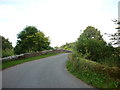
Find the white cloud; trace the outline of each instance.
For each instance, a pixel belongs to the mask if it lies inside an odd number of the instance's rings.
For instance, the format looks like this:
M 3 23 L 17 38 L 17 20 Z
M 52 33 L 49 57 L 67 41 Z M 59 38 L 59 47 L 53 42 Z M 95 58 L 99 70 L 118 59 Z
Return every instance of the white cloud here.
M 11 42 L 12 40 L 14 47 L 17 38 L 16 35 L 27 25 L 33 25 L 35 26 L 46 34 L 46 36 L 49 36 L 51 40 L 51 46 L 59 46 L 66 43 L 66 42 L 70 42 L 75 41 L 78 37 L 80 33 L 80 30 L 83 30 L 89 25 L 95 26 L 97 28 L 103 33 L 107 32 L 109 33 L 113 33 L 115 29 L 114 30 L 115 26 L 114 24 L 111 20 L 115 18 L 117 19 L 117 0 L 116 1 L 114 0 L 114 4 L 113 5 L 113 0 L 2 0 L 2 3 L 0 0 L 0 27 L 2 31 L 0 31 L 0 35 L 2 35 L 10 39 Z M 7 1 L 7 5 L 6 3 Z

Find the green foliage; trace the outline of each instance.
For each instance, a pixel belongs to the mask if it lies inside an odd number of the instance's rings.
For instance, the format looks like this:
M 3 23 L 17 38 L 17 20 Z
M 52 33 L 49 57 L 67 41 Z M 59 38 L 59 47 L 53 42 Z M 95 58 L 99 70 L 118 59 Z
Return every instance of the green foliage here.
M 105 55 L 103 59 L 102 57 L 98 62 L 105 65 L 112 67 L 120 67 L 120 47 L 115 47 L 117 48 L 113 48 L 113 50 L 108 49 L 110 48 L 105 49 L 107 50 L 103 52 L 113 53 L 112 54 L 106 57 Z
M 49 37 L 45 37 L 44 33 L 38 30 L 37 29 L 36 27 L 32 26 L 27 26 L 25 29 L 18 34 L 18 37 L 19 41 L 18 39 L 17 44 L 14 50 L 15 50 L 15 53 L 18 54 L 30 52 L 33 52 L 45 50 L 48 49 L 46 50 L 51 49 L 53 48 L 48 45 L 50 44 Z
M 113 45 L 115 45 L 119 47 L 120 47 L 120 36 L 119 38 L 120 34 L 120 21 L 116 20 L 113 20 L 114 23 L 115 21 L 115 25 L 116 23 L 118 27 L 114 29 L 118 29 L 117 30 L 114 34 L 110 34 L 106 33 L 104 34 L 109 35 L 107 36 L 112 38 L 110 38 L 111 42 L 109 42 Z
M 57 46 L 55 46 L 54 49 L 59 49 L 59 47 Z
M 116 67 L 110 67 L 103 65 L 100 64 L 93 61 L 92 61 L 85 59 L 81 58 L 81 56 L 79 54 L 75 53 L 71 54 L 73 55 L 69 55 L 69 59 L 66 65 L 67 65 L 67 69 L 73 74 L 77 77 L 91 85 L 95 86 L 93 87 L 102 88 L 120 88 L 119 86 L 120 84 L 120 69 Z
M 78 40 L 81 39 L 86 40 L 94 38 L 94 39 L 99 40 L 103 40 L 102 35 L 101 36 L 100 31 L 91 26 L 88 26 L 80 36 L 78 39 Z
M 75 48 L 78 53 L 82 53 L 83 56 L 85 56 L 85 58 L 90 59 L 96 61 L 100 58 L 101 58 L 101 57 L 103 54 L 103 50 L 105 50 L 105 46 L 106 44 L 102 38 L 102 35 L 100 35 L 100 31 L 99 31 L 93 27 L 89 26 L 88 26 L 80 36 L 78 39 L 78 41 L 76 43 L 76 48 Z
M 80 36 L 76 42 L 75 45 L 74 52 L 78 52 L 77 53 L 81 54 L 81 56 L 87 59 L 95 61 L 100 63 L 103 64 L 111 66 L 118 66 L 119 68 L 120 64 L 118 64 L 119 58 L 119 56 L 117 48 L 115 48 L 109 44 L 106 43 L 103 39 L 101 33 L 100 35 L 100 31 L 99 31 L 93 27 L 89 26 L 88 26 Z
M 71 42 L 73 43 L 66 43 L 66 44 L 61 46 L 60 48 L 67 50 L 72 50 L 75 43 L 76 42 Z
M 10 56 L 14 54 L 13 47 L 11 42 L 9 42 L 9 40 L 4 38 L 3 36 L 0 36 L 1 39 L 2 37 L 2 57 L 5 57 Z
M 118 47 L 114 48 L 111 44 L 107 44 L 103 39 L 102 36 L 98 30 L 93 27 L 89 26 L 88 26 L 80 36 L 77 41 L 76 41 L 73 49 L 73 53 L 69 56 L 69 61 L 67 63 L 67 67 L 70 72 L 74 74 L 74 75 L 82 80 L 86 81 L 87 83 L 92 85 L 98 88 L 115 88 L 120 89 L 120 54 L 120 48 Z
M 24 40 L 22 39 L 24 39 L 28 36 L 34 35 L 34 34 L 38 32 L 38 29 L 36 27 L 32 26 L 29 26 L 25 27 L 23 31 L 21 31 L 18 35 L 18 39 Z
M 14 55 L 14 53 L 13 49 L 8 49 L 8 48 L 4 50 L 2 50 L 2 57 L 6 57 Z

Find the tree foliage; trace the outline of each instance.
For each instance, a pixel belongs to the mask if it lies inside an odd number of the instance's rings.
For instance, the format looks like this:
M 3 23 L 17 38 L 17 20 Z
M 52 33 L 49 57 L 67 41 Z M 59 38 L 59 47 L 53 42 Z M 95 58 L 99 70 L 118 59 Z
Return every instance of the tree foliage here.
M 104 33 L 107 35 L 112 38 L 109 39 L 111 40 L 110 44 L 120 47 L 120 21 L 116 20 L 113 20 L 114 23 L 118 25 L 118 27 L 114 28 L 118 30 L 113 34 Z
M 99 31 L 93 27 L 92 26 L 88 26 L 80 36 L 77 41 L 76 44 L 76 48 L 75 48 L 77 52 L 82 54 L 85 58 L 90 59 L 95 61 L 99 58 L 102 58 L 100 57 L 104 54 L 102 53 L 105 48 L 106 43 L 105 42 L 103 39 L 101 33 L 100 35 L 100 31 Z
M 119 30 L 114 34 L 112 34 L 112 38 L 111 39 L 115 41 L 117 42 L 113 43 L 118 45 L 119 48 L 120 46 L 120 21 L 116 20 L 115 22 L 114 20 L 115 24 L 119 25 L 117 26 L 119 27 L 115 28 Z M 118 41 L 116 41 L 116 40 L 117 40 Z
M 74 46 L 75 42 L 71 42 L 73 43 L 67 43 L 61 46 L 60 48 L 67 50 L 72 50 L 72 49 Z
M 88 26 L 80 36 L 77 41 L 76 44 L 75 49 L 77 52 L 78 53 L 79 53 L 86 58 L 89 59 L 96 61 L 97 61 L 102 58 L 105 57 L 106 57 L 112 54 L 113 53 L 108 52 L 111 50 L 114 50 L 110 47 L 112 46 L 107 45 L 107 43 L 103 40 L 102 36 L 98 30 L 91 26 Z
M 15 50 L 15 53 L 18 54 L 29 52 L 33 52 L 40 51 L 48 49 L 50 49 L 52 48 L 48 45 L 50 44 L 49 37 L 45 37 L 44 33 L 38 30 L 36 27 L 32 26 L 27 26 L 25 29 L 18 34 L 18 39 L 17 44 L 14 50 Z
M 2 57 L 5 57 L 10 56 L 14 54 L 13 49 L 12 43 L 7 39 L 2 36 L 0 36 L 1 39 L 2 37 Z
M 95 28 L 91 26 L 88 26 L 80 36 L 78 39 L 83 39 L 88 40 L 89 39 L 93 39 L 93 38 L 97 40 L 103 40 L 102 35 L 101 36 L 100 31 Z
M 99 31 L 93 27 L 90 26 L 89 25 L 79 37 L 75 44 L 74 52 L 78 54 L 87 59 L 91 60 L 105 64 L 109 65 L 110 66 L 120 66 L 120 64 L 117 64 L 120 62 L 119 57 L 118 50 L 119 52 L 118 48 L 114 48 L 111 44 L 107 44 L 103 39 L 101 33 L 100 35 L 100 31 Z

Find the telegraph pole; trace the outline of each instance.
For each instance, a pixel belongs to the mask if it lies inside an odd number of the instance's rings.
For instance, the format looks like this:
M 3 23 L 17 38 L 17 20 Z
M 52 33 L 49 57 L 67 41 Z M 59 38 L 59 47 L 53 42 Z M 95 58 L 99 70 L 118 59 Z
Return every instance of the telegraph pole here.
M 120 47 L 120 24 L 118 24 L 118 38 L 117 36 L 118 47 Z M 118 22 L 120 22 L 120 0 L 118 3 Z

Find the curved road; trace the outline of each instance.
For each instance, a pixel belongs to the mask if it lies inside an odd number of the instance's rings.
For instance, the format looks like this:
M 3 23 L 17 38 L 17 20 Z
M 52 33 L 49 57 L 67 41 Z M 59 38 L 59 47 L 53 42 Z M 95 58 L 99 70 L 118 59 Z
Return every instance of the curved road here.
M 67 58 L 68 54 L 66 52 L 65 54 L 61 54 L 54 56 L 49 57 L 42 59 L 29 62 L 28 62 L 3 70 L 2 74 L 3 80 L 3 88 L 92 88 L 92 87 L 86 84 L 72 75 L 66 70 L 65 65 Z

